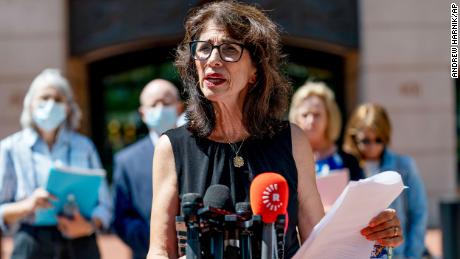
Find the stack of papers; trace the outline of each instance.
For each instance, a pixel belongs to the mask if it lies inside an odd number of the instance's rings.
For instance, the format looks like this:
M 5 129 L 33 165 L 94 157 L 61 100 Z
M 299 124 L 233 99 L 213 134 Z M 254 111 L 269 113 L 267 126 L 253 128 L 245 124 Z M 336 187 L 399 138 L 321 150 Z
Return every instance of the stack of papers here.
M 373 241 L 368 241 L 360 234 L 360 230 L 366 227 L 371 219 L 376 216 L 390 205 L 392 201 L 397 198 L 404 188 L 403 182 L 399 173 L 392 171 L 386 171 L 366 179 L 358 181 L 351 181 L 325 216 L 314 228 L 309 237 L 294 257 L 294 259 L 308 259 L 312 258 L 319 259 L 369 259 L 374 243 Z

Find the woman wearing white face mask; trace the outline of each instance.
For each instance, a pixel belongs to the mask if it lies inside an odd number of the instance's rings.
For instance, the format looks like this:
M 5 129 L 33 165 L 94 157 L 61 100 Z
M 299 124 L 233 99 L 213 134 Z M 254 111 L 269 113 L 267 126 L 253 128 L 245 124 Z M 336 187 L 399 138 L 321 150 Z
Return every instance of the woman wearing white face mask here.
M 55 164 L 85 168 L 101 168 L 100 160 L 92 141 L 74 131 L 79 125 L 81 113 L 73 98 L 73 94 L 67 81 L 56 69 L 46 69 L 34 79 L 25 97 L 23 111 L 21 117 L 22 130 L 8 137 L 0 142 L 0 226 L 4 231 L 10 229 L 14 225 L 18 225 L 18 230 L 15 234 L 12 258 L 101 258 L 94 233 L 99 228 L 108 227 L 111 220 L 111 202 L 106 182 L 102 185 L 99 191 L 99 204 L 93 212 L 91 218 L 87 219 L 76 212 L 72 219 L 59 217 L 57 225 L 47 226 L 37 226 L 34 221 L 34 215 L 37 209 L 51 207 L 50 201 L 55 198 L 44 189 L 51 166 Z

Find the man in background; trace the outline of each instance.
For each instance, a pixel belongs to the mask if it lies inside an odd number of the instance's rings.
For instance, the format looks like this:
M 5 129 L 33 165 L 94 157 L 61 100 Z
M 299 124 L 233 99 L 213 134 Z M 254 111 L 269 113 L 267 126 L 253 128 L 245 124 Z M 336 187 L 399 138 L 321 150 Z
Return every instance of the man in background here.
M 143 121 L 149 127 L 149 135 L 120 151 L 115 155 L 114 174 L 114 203 L 115 207 L 114 224 L 114 228 L 118 236 L 132 249 L 133 259 L 141 258 L 145 259 L 148 251 L 149 241 L 150 219 L 152 195 L 152 164 L 154 147 L 160 135 L 167 130 L 176 126 L 177 116 L 177 109 L 180 103 L 177 89 L 171 82 L 161 79 L 155 79 L 147 84 L 141 92 L 139 112 Z

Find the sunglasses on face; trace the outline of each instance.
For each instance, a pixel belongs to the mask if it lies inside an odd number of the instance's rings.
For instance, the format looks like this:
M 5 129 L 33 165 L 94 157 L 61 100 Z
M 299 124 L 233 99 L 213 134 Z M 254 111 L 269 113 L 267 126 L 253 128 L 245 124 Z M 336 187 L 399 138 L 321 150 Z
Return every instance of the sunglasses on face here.
M 356 139 L 356 140 L 358 144 L 369 145 L 375 143 L 375 144 L 379 144 L 379 145 L 383 144 L 383 140 L 380 138 L 371 139 L 369 138 L 365 138 L 361 139 Z

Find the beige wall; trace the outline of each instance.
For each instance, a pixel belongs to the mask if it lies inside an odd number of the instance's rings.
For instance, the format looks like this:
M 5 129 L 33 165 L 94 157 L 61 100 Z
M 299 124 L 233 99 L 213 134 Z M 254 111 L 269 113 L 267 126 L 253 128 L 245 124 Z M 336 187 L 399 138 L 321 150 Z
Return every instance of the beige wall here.
M 455 112 L 454 81 L 450 77 L 449 51 L 450 47 L 450 1 L 413 0 L 405 1 L 369 1 L 361 0 L 361 47 L 359 101 L 377 102 L 388 108 L 394 129 L 392 146 L 396 151 L 414 156 L 426 186 L 429 199 L 430 212 L 429 225 L 439 225 L 439 199 L 445 195 L 453 194 L 456 188 L 455 143 Z
M 44 68 L 49 67 L 64 69 L 66 57 L 66 32 L 67 28 L 65 6 L 66 1 L 60 0 L 0 0 L 0 122 L 0 139 L 20 129 L 19 118 L 22 107 L 22 100 L 33 78 Z

